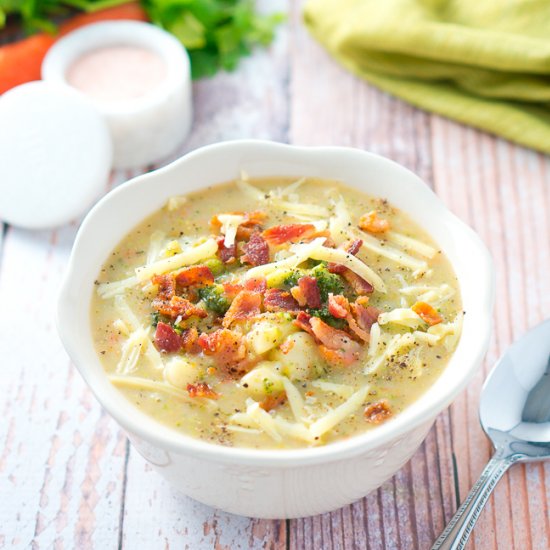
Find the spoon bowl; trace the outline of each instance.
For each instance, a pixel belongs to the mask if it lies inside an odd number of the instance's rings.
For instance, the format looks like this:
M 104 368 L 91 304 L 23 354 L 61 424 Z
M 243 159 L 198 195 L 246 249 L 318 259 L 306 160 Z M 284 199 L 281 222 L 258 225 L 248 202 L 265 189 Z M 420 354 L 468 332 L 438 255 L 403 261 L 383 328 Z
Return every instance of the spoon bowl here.
M 480 404 L 480 420 L 482 427 L 494 446 L 494 454 L 466 499 L 434 545 L 431 550 L 459 550 L 464 548 L 477 519 L 497 482 L 513 463 L 535 461 L 550 458 L 550 318 L 532 329 L 510 347 L 494 367 L 482 388 Z

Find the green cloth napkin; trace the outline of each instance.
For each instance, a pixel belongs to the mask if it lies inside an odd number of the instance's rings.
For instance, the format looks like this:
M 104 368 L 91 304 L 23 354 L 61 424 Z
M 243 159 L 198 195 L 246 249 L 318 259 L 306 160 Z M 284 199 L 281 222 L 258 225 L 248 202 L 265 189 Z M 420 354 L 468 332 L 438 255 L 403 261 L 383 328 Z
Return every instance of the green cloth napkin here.
M 303 17 L 312 34 L 345 66 L 378 87 L 417 106 L 504 137 L 513 141 L 550 154 L 550 0 L 308 0 Z

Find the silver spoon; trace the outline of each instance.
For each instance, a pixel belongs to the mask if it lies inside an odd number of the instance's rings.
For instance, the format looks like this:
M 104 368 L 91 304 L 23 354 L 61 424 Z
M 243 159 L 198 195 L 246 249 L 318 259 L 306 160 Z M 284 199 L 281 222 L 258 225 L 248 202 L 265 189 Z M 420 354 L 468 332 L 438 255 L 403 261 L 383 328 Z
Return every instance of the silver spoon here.
M 494 454 L 465 500 L 433 546 L 431 550 L 459 550 L 464 549 L 474 526 L 484 506 L 497 483 L 510 466 L 518 462 L 538 461 L 550 457 L 550 319 L 538 325 L 510 347 L 498 362 L 487 379 L 482 389 L 480 404 L 480 419 L 482 427 L 494 445 Z

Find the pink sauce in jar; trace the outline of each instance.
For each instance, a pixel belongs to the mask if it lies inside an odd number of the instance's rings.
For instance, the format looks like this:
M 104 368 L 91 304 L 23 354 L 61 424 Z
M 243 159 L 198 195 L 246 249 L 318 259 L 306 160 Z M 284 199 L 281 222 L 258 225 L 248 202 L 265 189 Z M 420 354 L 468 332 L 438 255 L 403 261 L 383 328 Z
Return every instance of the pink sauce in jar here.
M 129 100 L 141 98 L 148 95 L 158 87 L 167 76 L 167 66 L 160 56 L 148 49 L 137 46 L 110 46 L 96 49 L 84 54 L 71 64 L 66 74 L 66 79 L 69 84 L 94 99 L 103 103 L 122 103 Z

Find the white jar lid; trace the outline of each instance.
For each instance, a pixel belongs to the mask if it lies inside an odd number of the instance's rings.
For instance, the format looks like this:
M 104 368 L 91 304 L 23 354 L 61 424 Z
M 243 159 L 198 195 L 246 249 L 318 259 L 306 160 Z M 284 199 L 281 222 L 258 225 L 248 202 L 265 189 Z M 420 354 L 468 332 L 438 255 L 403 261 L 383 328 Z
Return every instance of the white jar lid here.
M 0 219 L 17 226 L 34 229 L 55 227 L 66 223 L 84 213 L 105 190 L 111 166 L 112 156 L 112 144 L 106 124 L 94 107 L 81 95 L 67 88 L 43 82 L 32 82 L 14 88 L 0 97 Z

